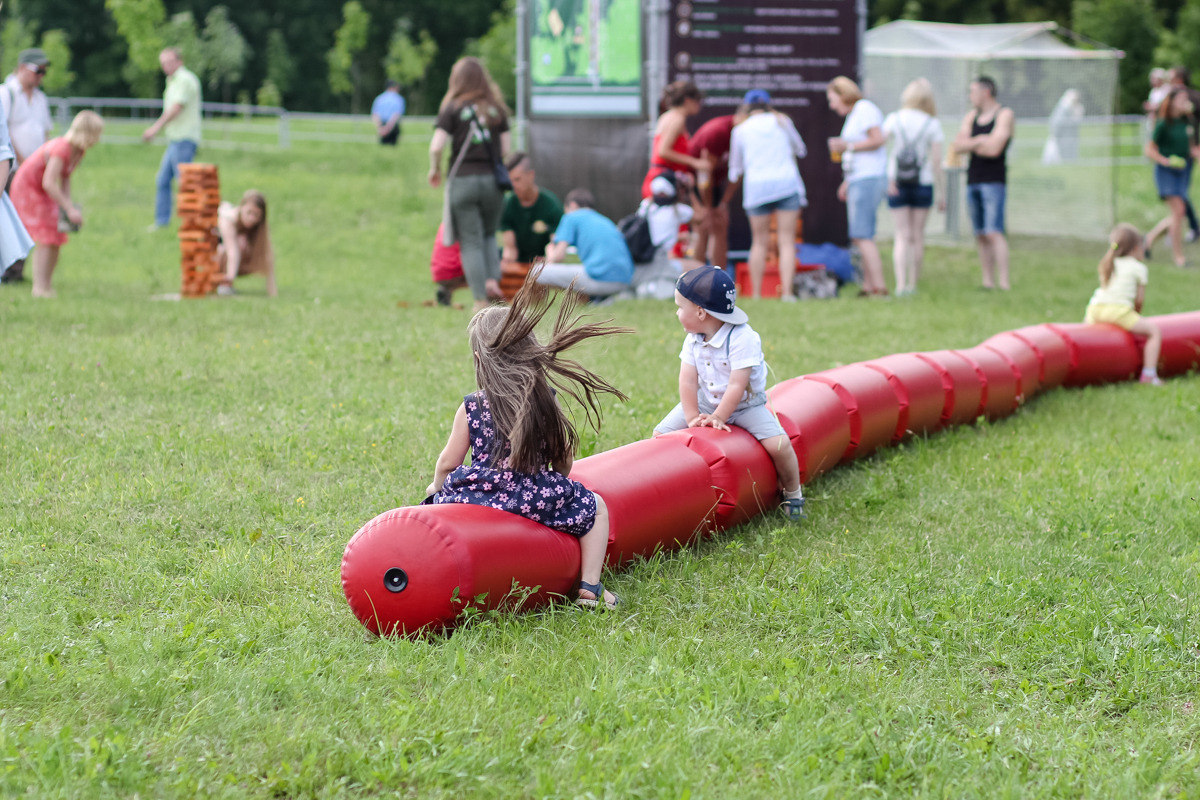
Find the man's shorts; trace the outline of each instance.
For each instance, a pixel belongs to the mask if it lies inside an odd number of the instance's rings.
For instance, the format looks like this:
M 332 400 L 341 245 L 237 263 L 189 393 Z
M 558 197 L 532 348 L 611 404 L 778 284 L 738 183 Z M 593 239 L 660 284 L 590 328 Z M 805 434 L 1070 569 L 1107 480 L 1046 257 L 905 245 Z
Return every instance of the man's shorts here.
M 976 183 L 967 185 L 967 204 L 975 235 L 979 235 L 1005 232 L 1006 183 Z

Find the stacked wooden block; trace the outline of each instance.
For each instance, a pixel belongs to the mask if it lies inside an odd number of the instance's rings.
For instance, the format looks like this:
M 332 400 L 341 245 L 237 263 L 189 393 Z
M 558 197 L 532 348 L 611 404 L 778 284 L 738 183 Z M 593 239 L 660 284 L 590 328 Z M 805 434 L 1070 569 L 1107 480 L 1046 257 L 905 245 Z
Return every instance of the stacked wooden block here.
M 501 265 L 501 271 L 500 288 L 505 300 L 511 302 L 516 294 L 524 284 L 527 276 L 533 265 L 529 263 L 503 261 Z
M 181 222 L 179 233 L 181 251 L 182 297 L 203 297 L 215 291 L 223 278 L 217 256 L 219 239 L 216 228 L 220 194 L 217 167 L 212 164 L 191 163 L 179 165 L 180 186 L 177 198 L 177 207 Z

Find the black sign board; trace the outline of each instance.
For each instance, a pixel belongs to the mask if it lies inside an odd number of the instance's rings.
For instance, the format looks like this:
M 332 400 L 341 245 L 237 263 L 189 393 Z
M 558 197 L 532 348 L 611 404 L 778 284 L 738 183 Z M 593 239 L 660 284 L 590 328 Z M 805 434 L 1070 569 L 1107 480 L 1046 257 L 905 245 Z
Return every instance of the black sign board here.
M 800 161 L 800 171 L 806 186 L 809 206 L 803 213 L 805 241 L 847 243 L 846 207 L 835 198 L 842 168 L 831 161 L 825 140 L 840 133 L 843 119 L 828 108 L 824 89 L 830 79 L 843 74 L 858 81 L 859 31 L 857 0 L 671 0 L 668 71 L 672 80 L 693 80 L 705 94 L 704 108 L 691 122 L 693 130 L 712 117 L 733 113 L 749 89 L 765 89 L 771 94 L 773 107 L 791 116 L 808 149 L 808 156 Z M 748 249 L 749 237 L 745 219 L 739 214 L 740 219 L 731 220 L 730 245 L 732 249 Z

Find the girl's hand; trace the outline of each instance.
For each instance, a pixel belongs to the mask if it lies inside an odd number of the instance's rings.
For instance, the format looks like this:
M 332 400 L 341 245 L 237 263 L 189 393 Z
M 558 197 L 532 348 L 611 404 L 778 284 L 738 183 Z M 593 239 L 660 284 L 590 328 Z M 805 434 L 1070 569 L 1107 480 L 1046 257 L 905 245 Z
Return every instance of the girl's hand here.
M 830 137 L 827 141 L 828 148 L 831 153 L 842 153 L 847 150 L 848 144 L 842 137 Z
M 945 213 L 947 209 L 947 204 L 945 198 L 940 198 L 937 202 L 937 208 L 940 213 Z
M 889 181 L 888 185 L 887 192 L 889 196 L 895 197 L 899 195 L 899 191 L 898 184 L 894 181 Z
M 74 206 L 72 205 L 67 208 L 65 212 L 68 219 L 74 226 L 81 226 L 83 222 L 83 218 L 81 212 Z
M 430 186 L 434 188 L 438 188 L 441 182 L 441 177 L 439 169 L 431 169 L 428 174 L 427 178 Z
M 426 490 L 426 497 L 431 496 L 437 493 L 438 489 L 438 485 L 431 483 Z
M 838 200 L 844 203 L 847 199 L 848 183 L 844 180 L 839 186 L 837 192 L 837 196 Z

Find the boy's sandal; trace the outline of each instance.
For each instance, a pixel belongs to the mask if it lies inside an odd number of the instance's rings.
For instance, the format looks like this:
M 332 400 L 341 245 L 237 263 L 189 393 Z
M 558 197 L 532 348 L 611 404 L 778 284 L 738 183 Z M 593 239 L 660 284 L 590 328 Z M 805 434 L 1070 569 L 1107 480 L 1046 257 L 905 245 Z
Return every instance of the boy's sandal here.
M 619 605 L 620 601 L 618 597 L 614 594 L 612 603 L 604 601 L 604 586 L 600 583 L 591 584 L 580 580 L 579 591 L 586 591 L 594 595 L 594 599 L 581 597 L 577 596 L 575 600 L 576 605 L 587 608 L 595 608 L 600 607 L 609 610 L 614 609 Z
M 780 505 L 780 509 L 785 516 L 791 521 L 800 521 L 807 518 L 804 508 L 805 504 L 805 498 L 799 497 L 797 498 L 785 498 Z

